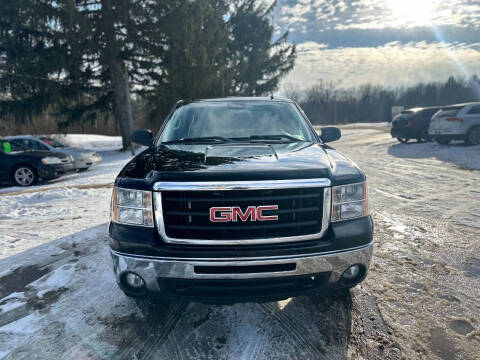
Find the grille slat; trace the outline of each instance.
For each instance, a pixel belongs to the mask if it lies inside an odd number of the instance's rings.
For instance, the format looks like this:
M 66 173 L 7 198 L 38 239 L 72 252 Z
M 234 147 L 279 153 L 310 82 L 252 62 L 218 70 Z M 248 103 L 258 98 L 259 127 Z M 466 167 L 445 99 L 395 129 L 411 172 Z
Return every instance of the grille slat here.
M 213 190 L 209 191 L 177 190 L 162 192 L 163 219 L 166 235 L 172 239 L 218 240 L 219 245 L 223 240 L 280 238 L 320 233 L 322 226 L 323 204 L 323 188 L 319 187 L 293 189 L 289 188 L 256 190 Z M 266 210 L 263 215 L 278 215 L 278 220 L 252 222 L 250 218 L 246 221 L 211 222 L 209 216 L 210 207 L 239 207 L 244 214 L 249 206 L 259 206 L 263 205 L 277 205 L 279 210 Z
M 283 228 L 293 226 L 303 226 L 318 225 L 320 221 L 307 221 L 305 222 L 300 222 L 284 223 L 272 225 L 243 225 L 239 226 L 221 225 L 203 226 L 181 225 L 170 225 L 169 227 L 172 229 L 195 230 L 210 230 L 214 231 L 219 230 L 245 230 L 268 229 Z
M 236 198 L 232 197 L 226 198 L 214 198 L 216 197 L 208 198 L 187 198 L 189 199 L 181 198 L 177 198 L 167 197 L 165 201 L 179 202 L 183 202 L 187 201 L 194 202 L 221 202 L 234 201 L 236 202 L 255 201 L 260 199 L 258 197 L 250 197 Z M 298 195 L 276 196 L 265 196 L 261 198 L 261 200 L 275 200 L 304 199 L 309 198 L 313 196 L 320 196 L 320 193 L 313 193 L 315 194 Z

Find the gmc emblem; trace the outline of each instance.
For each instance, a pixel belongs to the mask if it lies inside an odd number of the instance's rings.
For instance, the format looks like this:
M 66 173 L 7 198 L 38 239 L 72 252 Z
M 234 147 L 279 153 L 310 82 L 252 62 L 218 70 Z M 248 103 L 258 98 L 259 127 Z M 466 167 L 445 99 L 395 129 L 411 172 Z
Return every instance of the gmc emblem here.
M 211 207 L 209 213 L 211 222 L 237 222 L 239 218 L 242 222 L 246 222 L 247 220 L 254 221 L 263 221 L 278 220 L 278 215 L 264 215 L 263 212 L 264 211 L 278 210 L 278 205 L 269 205 L 265 206 L 249 206 L 244 213 L 239 206 L 232 207 Z

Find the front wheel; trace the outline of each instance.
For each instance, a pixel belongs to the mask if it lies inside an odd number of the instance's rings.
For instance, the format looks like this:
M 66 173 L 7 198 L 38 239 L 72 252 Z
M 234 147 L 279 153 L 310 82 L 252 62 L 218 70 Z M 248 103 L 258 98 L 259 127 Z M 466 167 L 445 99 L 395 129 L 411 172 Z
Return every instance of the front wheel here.
M 478 126 L 469 130 L 466 136 L 466 143 L 469 145 L 479 145 L 480 143 L 480 126 Z
M 12 179 L 15 184 L 15 185 L 24 187 L 33 185 L 38 182 L 38 177 L 37 173 L 33 167 L 27 165 L 23 165 L 18 167 L 13 171 Z
M 451 141 L 451 139 L 447 138 L 439 138 L 435 139 L 439 144 L 444 145 L 448 145 Z
M 407 142 L 411 139 L 407 138 L 403 138 L 397 137 L 397 140 L 402 143 L 409 143 Z

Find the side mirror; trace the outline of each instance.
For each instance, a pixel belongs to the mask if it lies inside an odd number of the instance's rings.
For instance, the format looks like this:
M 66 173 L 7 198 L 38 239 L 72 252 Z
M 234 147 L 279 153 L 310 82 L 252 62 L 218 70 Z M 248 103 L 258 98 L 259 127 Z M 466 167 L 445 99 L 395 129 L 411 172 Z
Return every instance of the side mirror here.
M 149 147 L 153 146 L 154 138 L 152 133 L 151 130 L 145 129 L 140 129 L 142 130 L 137 130 L 131 134 L 131 141 L 135 143 L 136 143 Z
M 341 132 L 339 128 L 335 127 L 322 127 L 320 137 L 323 143 L 332 142 L 338 140 L 341 138 Z

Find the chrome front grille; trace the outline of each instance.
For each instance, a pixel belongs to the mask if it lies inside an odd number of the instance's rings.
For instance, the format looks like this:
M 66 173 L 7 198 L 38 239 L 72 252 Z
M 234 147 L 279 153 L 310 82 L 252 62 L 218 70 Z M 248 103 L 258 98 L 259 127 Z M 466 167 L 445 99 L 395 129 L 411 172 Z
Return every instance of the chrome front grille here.
M 165 241 L 171 243 L 217 245 L 244 244 L 258 244 L 301 241 L 320 238 L 329 225 L 331 200 L 330 181 L 326 179 L 301 179 L 293 180 L 216 183 L 159 183 L 154 185 L 158 191 L 154 193 L 155 216 L 159 233 Z M 278 219 L 271 221 L 210 222 L 209 209 L 213 207 L 237 207 L 244 211 L 250 206 L 267 206 L 276 204 L 279 210 L 270 210 L 267 215 L 276 215 Z

